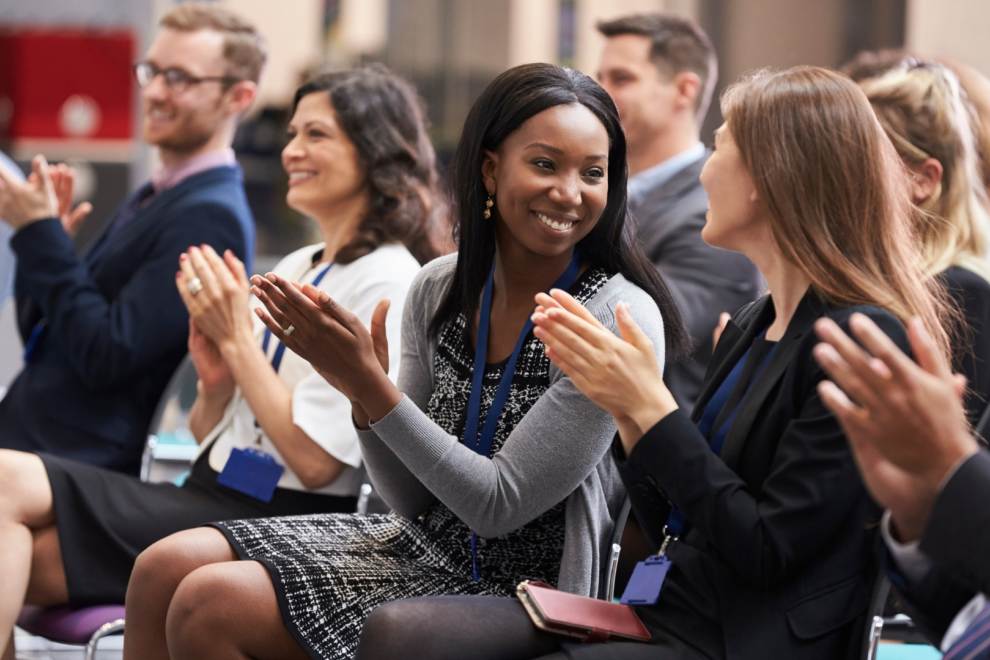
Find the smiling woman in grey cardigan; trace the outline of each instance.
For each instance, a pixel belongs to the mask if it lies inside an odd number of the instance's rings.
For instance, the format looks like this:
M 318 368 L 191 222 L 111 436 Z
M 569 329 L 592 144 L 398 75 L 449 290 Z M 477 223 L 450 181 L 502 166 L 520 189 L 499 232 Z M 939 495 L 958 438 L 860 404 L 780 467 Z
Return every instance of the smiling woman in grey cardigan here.
M 424 268 L 412 286 L 403 325 L 402 371 L 398 382 L 405 396 L 391 412 L 359 435 L 368 472 L 386 503 L 397 513 L 414 520 L 439 500 L 480 537 L 501 537 L 525 526 L 562 501 L 566 501 L 564 542 L 559 575 L 540 576 L 568 591 L 593 596 L 597 594 L 601 564 L 607 556 L 607 545 L 612 529 L 611 521 L 624 495 L 618 473 L 606 454 L 616 430 L 612 417 L 590 402 L 558 368 L 549 364 L 549 386 L 514 427 L 502 446 L 491 458 L 479 456 L 425 413 L 432 394 L 441 386 L 432 367 L 439 349 L 425 330 L 454 274 L 455 255 L 439 258 Z M 605 326 L 615 331 L 614 308 L 618 301 L 626 302 L 642 327 L 648 328 L 661 366 L 664 358 L 662 321 L 655 301 L 619 273 L 607 279 L 603 274 L 594 277 L 595 292 L 588 297 L 586 305 Z M 543 353 L 536 341 L 526 346 L 529 352 Z
M 387 352 L 382 332 L 388 304 L 379 305 L 369 329 L 329 298 L 273 275 L 252 280 L 268 311 L 260 315 L 275 335 L 350 399 L 369 474 L 393 513 L 384 515 L 335 515 L 230 521 L 167 539 L 145 553 L 134 574 L 127 602 L 152 602 L 167 614 L 167 646 L 175 657 L 353 657 L 366 615 L 383 602 L 405 597 L 450 594 L 509 595 L 520 579 L 539 578 L 580 594 L 596 594 L 607 540 L 623 495 L 619 476 L 608 453 L 616 429 L 612 420 L 554 368 L 530 330 L 535 294 L 553 288 L 566 289 L 612 329 L 616 303 L 625 302 L 650 337 L 658 360 L 679 349 L 683 334 L 669 294 L 645 257 L 625 240 L 625 146 L 615 109 L 606 93 L 586 75 L 549 65 L 529 65 L 507 71 L 490 85 L 468 116 L 453 173 L 460 220 L 458 253 L 429 263 L 413 282 L 403 315 L 402 359 L 398 387 L 383 377 Z M 148 657 L 155 649 L 133 647 Z

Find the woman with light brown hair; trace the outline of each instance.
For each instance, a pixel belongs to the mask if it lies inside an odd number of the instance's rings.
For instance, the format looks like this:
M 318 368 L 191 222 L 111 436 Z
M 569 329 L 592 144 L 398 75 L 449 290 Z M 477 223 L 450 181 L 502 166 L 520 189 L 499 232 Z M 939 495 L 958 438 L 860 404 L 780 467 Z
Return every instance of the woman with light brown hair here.
M 986 258 L 990 244 L 990 212 L 979 166 L 978 151 L 973 127 L 975 118 L 955 75 L 940 63 L 906 57 L 877 76 L 858 81 L 903 163 L 908 176 L 910 200 L 920 209 L 916 216 L 916 230 L 926 275 L 939 275 L 959 309 L 964 326 L 953 342 L 953 364 L 968 378 L 966 409 L 971 425 L 978 421 L 990 397 L 990 261 Z
M 813 358 L 815 320 L 826 316 L 845 329 L 869 317 L 902 349 L 907 347 L 903 323 L 918 316 L 944 352 L 948 349 L 940 284 L 922 271 L 901 164 L 860 89 L 844 76 L 821 68 L 800 67 L 780 72 L 760 72 L 731 87 L 721 100 L 725 123 L 716 133 L 716 148 L 700 176 L 710 198 L 710 213 L 702 235 L 709 244 L 743 253 L 757 265 L 772 293 L 736 311 L 717 344 L 694 415 L 678 409 L 651 354 L 650 342 L 621 305 L 616 310 L 619 338 L 565 292 L 536 295 L 535 330 L 550 358 L 586 396 L 614 417 L 620 434 L 612 449 L 640 527 L 659 553 L 627 589 L 625 597 L 653 634 L 651 643 L 574 644 L 533 628 L 520 604 L 511 600 L 455 597 L 394 602 L 375 611 L 365 625 L 359 659 L 385 658 L 415 647 L 422 658 L 512 658 L 733 659 L 798 658 L 814 660 L 855 657 L 876 572 L 873 549 L 880 512 L 865 491 L 844 434 L 818 394 L 824 374 Z M 663 577 L 648 566 L 665 566 Z

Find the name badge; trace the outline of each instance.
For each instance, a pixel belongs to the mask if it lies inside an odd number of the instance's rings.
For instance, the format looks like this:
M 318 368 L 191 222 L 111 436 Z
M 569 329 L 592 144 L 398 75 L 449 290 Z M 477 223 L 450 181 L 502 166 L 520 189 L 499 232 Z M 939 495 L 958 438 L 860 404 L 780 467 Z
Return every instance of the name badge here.
M 270 455 L 260 450 L 235 448 L 231 452 L 230 456 L 217 480 L 219 484 L 266 503 L 271 501 L 278 483 L 285 469 Z
M 649 557 L 642 561 L 638 562 L 621 597 L 620 602 L 627 605 L 655 605 L 658 601 L 666 577 L 671 565 L 670 559 L 664 555 Z

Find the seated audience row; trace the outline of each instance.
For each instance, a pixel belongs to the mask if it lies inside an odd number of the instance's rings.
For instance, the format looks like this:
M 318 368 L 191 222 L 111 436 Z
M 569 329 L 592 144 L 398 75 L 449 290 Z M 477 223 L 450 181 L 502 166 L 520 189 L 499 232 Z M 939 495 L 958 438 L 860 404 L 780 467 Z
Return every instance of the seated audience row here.
M 138 554 L 154 542 L 177 531 L 225 518 L 353 511 L 363 474 L 357 435 L 350 420 L 350 401 L 252 317 L 246 268 L 229 249 L 222 256 L 207 245 L 189 248 L 181 257 L 173 281 L 189 313 L 189 353 L 198 374 L 198 394 L 190 414 L 190 425 L 201 450 L 184 485 L 142 483 L 132 476 L 54 455 L 0 450 L 0 474 L 6 505 L 0 508 L 0 580 L 5 586 L 0 597 L 0 637 L 7 641 L 23 602 L 40 605 L 123 602 L 131 570 Z M 399 320 L 407 291 L 420 266 L 437 254 L 434 220 L 445 211 L 422 114 L 412 87 L 378 66 L 317 77 L 297 90 L 282 162 L 291 179 L 287 203 L 316 221 L 323 241 L 288 255 L 274 269 L 280 276 L 314 286 L 352 309 L 361 323 L 370 323 L 391 338 L 391 362 L 397 365 Z M 152 48 L 198 37 L 164 30 Z M 386 322 L 382 298 L 391 301 L 393 316 Z M 270 467 L 259 479 L 255 469 Z
M 879 512 L 864 489 L 839 422 L 828 413 L 817 388 L 825 375 L 812 359 L 814 322 L 824 315 L 845 328 L 856 311 L 875 320 L 897 345 L 907 347 L 902 323 L 919 315 L 946 356 L 949 351 L 937 281 L 924 276 L 913 245 L 910 204 L 899 160 L 861 91 L 848 79 L 823 69 L 798 68 L 778 73 L 760 73 L 730 88 L 723 99 L 724 124 L 716 133 L 716 149 L 701 176 L 712 203 L 704 240 L 748 255 L 766 278 L 773 293 L 736 312 L 717 344 L 705 388 L 693 415 L 678 410 L 651 356 L 649 339 L 620 307 L 621 339 L 603 330 L 596 318 L 563 293 L 537 297 L 536 330 L 553 360 L 588 397 L 614 416 L 620 437 L 613 450 L 640 526 L 671 563 L 656 603 L 635 607 L 654 635 L 651 645 L 613 641 L 601 646 L 569 643 L 563 638 L 535 631 L 519 603 L 508 600 L 427 600 L 392 603 L 373 613 L 366 626 L 360 658 L 395 657 L 401 648 L 431 649 L 424 657 L 537 658 L 851 658 L 860 646 L 864 616 L 877 569 L 872 552 Z M 453 614 L 468 611 L 468 624 Z
M 984 589 L 979 565 L 946 571 L 955 554 L 930 529 L 954 530 L 948 516 L 985 468 L 970 432 L 990 396 L 986 331 L 990 306 L 987 202 L 965 99 L 954 76 L 941 65 L 898 59 L 858 81 L 813 66 L 753 74 L 726 91 L 713 155 L 688 162 L 689 148 L 649 169 L 641 143 L 626 148 L 637 105 L 574 71 L 548 64 L 521 65 L 500 75 L 484 90 L 467 117 L 452 170 L 458 252 L 418 267 L 441 252 L 447 213 L 421 108 L 410 85 L 378 66 L 318 76 L 296 91 L 283 163 L 289 176 L 288 204 L 316 220 L 323 242 L 289 254 L 270 274 L 248 278 L 244 247 L 230 236 L 193 241 L 170 215 L 176 208 L 221 232 L 247 212 L 228 146 L 236 117 L 251 103 L 264 52 L 255 30 L 225 9 L 189 3 L 169 13 L 137 74 L 143 89 L 146 140 L 159 146 L 165 169 L 125 205 L 84 260 L 72 256 L 68 236 L 86 209 L 70 209 L 72 173 L 37 159 L 27 183 L 2 178 L 0 212 L 14 228 L 28 365 L 13 387 L 17 405 L 34 406 L 0 434 L 0 444 L 43 454 L 0 450 L 0 579 L 10 586 L 0 598 L 0 649 L 11 658 L 13 624 L 22 605 L 127 601 L 126 657 L 392 658 L 414 649 L 424 658 L 835 658 L 857 653 L 871 588 L 880 570 L 874 550 L 878 527 L 891 552 L 890 572 L 949 654 L 977 649 Z M 688 354 L 720 310 L 687 294 L 698 278 L 674 279 L 671 291 L 632 236 L 627 205 L 643 204 L 643 185 L 668 185 L 675 160 L 678 181 L 697 168 L 710 206 L 704 224 L 685 222 L 725 264 L 753 262 L 773 293 L 741 306 L 723 326 L 699 391 L 665 384 L 664 366 Z M 536 629 L 512 594 L 521 579 L 537 579 L 586 598 L 600 595 L 614 520 L 627 494 L 662 571 L 636 571 L 629 589 L 647 593 L 634 607 L 653 635 L 650 643 L 578 644 Z M 682 119 L 705 107 L 714 73 L 710 43 L 694 25 L 653 15 L 607 22 L 602 82 L 615 85 L 616 58 L 632 48 L 660 87 L 671 84 Z M 184 335 L 200 382 L 190 421 L 201 451 L 185 484 L 145 484 L 114 470 L 133 471 L 135 429 L 173 365 L 174 341 Z M 101 393 L 113 393 L 86 414 L 86 435 L 74 450 L 71 432 L 32 420 L 44 409 L 26 393 L 76 385 L 66 416 Z M 392 513 L 352 514 L 363 466 Z M 209 108 L 213 126 L 195 135 L 181 119 Z M 119 453 L 97 457 L 95 438 L 120 434 Z M 169 309 L 161 334 L 143 333 L 158 307 Z M 114 409 L 129 386 L 138 405 Z M 157 278 L 178 267 L 167 292 Z M 676 43 L 699 55 L 678 60 Z M 921 391 L 932 400 L 908 410 Z M 940 445 L 926 455 L 925 433 Z M 895 431 L 913 440 L 896 448 Z

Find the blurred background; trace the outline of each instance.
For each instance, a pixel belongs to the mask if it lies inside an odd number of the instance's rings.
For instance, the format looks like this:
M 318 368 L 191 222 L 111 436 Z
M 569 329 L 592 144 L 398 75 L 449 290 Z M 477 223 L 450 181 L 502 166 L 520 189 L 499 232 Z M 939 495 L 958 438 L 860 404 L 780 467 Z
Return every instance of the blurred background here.
M 283 204 L 286 181 L 279 162 L 291 94 L 300 80 L 314 68 L 381 60 L 418 86 L 432 122 L 432 135 L 443 162 L 450 156 L 470 103 L 490 79 L 509 66 L 532 61 L 549 61 L 569 65 L 594 75 L 602 42 L 594 27 L 598 20 L 638 11 L 667 11 L 695 18 L 710 35 L 719 54 L 719 89 L 752 68 L 804 64 L 837 66 L 862 49 L 904 47 L 922 54 L 956 58 L 990 74 L 990 48 L 985 40 L 985 26 L 990 24 L 990 2 L 976 0 L 222 0 L 259 26 L 269 43 L 270 59 L 262 81 L 259 102 L 242 126 L 235 144 L 258 227 L 259 266 L 270 263 L 264 255 L 282 255 L 309 240 L 310 226 Z M 77 239 L 83 245 L 99 232 L 115 205 L 146 178 L 154 164 L 152 152 L 136 138 L 138 99 L 130 68 L 149 44 L 158 18 L 177 0 L 0 0 L 0 148 L 23 166 L 35 153 L 74 164 L 81 173 L 78 195 L 96 207 Z M 0 346 L 17 346 L 12 334 L 12 309 L 0 310 Z M 19 357 L 6 350 L 0 353 L 0 387 L 19 367 Z M 720 120 L 714 103 L 703 133 L 707 141 Z

